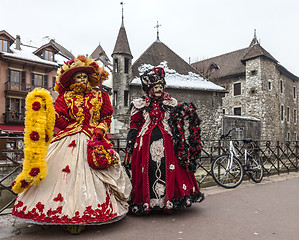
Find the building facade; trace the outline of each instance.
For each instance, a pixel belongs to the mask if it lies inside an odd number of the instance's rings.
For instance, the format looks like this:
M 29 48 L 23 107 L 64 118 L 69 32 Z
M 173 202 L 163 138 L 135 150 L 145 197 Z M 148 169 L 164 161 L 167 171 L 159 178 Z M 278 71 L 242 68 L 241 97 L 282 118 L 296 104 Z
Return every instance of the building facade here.
M 260 121 L 261 133 L 261 139 L 268 140 L 277 140 L 281 141 L 290 140 L 298 140 L 299 125 L 298 124 L 298 109 L 299 103 L 298 98 L 299 78 L 280 65 L 278 61 L 260 45 L 255 35 L 249 47 L 219 56 L 193 63 L 192 66 L 198 70 L 202 76 L 225 88 L 227 91 L 223 100 L 223 115 L 253 117 Z
M 144 95 L 139 77 L 143 70 L 139 71 L 144 65 L 157 66 L 165 63 L 167 67 L 165 79 L 167 84 L 166 91 L 180 102 L 193 102 L 198 109 L 198 114 L 202 121 L 202 134 L 203 138 L 212 138 L 221 134 L 222 130 L 222 100 L 225 90 L 219 86 L 202 78 L 195 69 L 186 62 L 160 40 L 158 36 L 156 41 L 132 64 L 132 57 L 127 36 L 122 22 L 112 56 L 113 60 L 113 101 L 115 126 L 114 131 L 116 137 L 125 138 L 128 132 L 130 120 L 130 103 L 134 98 L 138 98 Z M 177 79 L 172 77 L 173 75 L 177 76 Z M 207 83 L 210 87 L 204 87 Z M 175 80 L 182 79 L 178 82 Z
M 0 127 L 1 131 L 18 131 L 22 132 L 24 129 L 25 105 L 25 100 L 28 93 L 37 87 L 41 87 L 50 91 L 53 97 L 55 98 L 54 87 L 57 70 L 63 62 L 73 58 L 72 54 L 65 49 L 53 40 L 51 40 L 46 44 L 38 48 L 31 46 L 22 43 L 20 36 L 13 37 L 3 29 L 0 33 L 0 84 L 0 102 L 6 104 L 0 104 Z

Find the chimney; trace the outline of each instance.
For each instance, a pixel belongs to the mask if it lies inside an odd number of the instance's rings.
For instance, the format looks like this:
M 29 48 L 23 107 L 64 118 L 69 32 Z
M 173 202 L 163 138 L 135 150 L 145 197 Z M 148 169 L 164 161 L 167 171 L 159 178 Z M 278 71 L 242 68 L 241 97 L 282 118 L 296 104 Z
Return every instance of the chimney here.
M 16 35 L 16 48 L 17 50 L 21 50 L 21 44 L 20 35 Z

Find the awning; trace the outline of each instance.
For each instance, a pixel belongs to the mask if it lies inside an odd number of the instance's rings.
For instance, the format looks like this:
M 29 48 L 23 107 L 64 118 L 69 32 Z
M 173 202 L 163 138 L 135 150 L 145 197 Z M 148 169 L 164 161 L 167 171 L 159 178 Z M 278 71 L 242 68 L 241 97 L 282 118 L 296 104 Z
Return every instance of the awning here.
M 0 129 L 2 133 L 6 133 L 4 132 L 10 133 L 23 134 L 24 130 L 24 126 L 22 125 L 10 125 L 0 124 Z
M 19 134 L 23 134 L 24 130 L 24 126 L 22 125 L 10 125 L 0 124 L 0 129 L 1 133 L 8 133 Z M 53 132 L 54 132 L 55 135 L 59 130 L 59 129 L 55 127 Z

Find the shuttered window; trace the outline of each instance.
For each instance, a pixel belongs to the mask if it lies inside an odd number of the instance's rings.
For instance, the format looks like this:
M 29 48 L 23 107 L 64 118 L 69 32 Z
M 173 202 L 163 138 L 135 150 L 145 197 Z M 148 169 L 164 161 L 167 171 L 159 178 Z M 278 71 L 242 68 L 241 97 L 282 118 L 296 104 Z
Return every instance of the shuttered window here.
M 234 95 L 234 96 L 241 95 L 241 83 L 234 83 L 233 87 Z
M 234 108 L 234 115 L 242 116 L 241 115 L 241 107 L 238 107 Z

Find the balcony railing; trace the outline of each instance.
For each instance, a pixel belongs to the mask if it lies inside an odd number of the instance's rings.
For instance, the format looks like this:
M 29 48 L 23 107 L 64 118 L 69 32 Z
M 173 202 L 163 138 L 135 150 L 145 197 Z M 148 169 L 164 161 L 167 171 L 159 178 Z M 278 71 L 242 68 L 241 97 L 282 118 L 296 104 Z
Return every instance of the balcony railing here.
M 25 114 L 23 112 L 23 114 L 19 112 L 13 111 L 7 111 L 4 113 L 5 117 L 5 123 L 18 123 L 16 124 L 24 123 Z
M 18 83 L 6 82 L 5 85 L 5 90 L 8 91 L 15 91 L 28 92 L 29 89 L 30 91 L 30 84 L 22 83 Z
M 35 89 L 36 88 L 43 88 L 49 90 L 49 87 L 47 86 L 40 86 L 30 85 L 29 87 L 29 91 L 31 91 Z
M 38 87 L 46 89 L 49 89 L 48 86 L 35 86 L 30 84 L 24 83 L 16 83 L 6 82 L 5 85 L 5 90 L 8 91 L 26 92 L 29 92 L 33 90 Z

